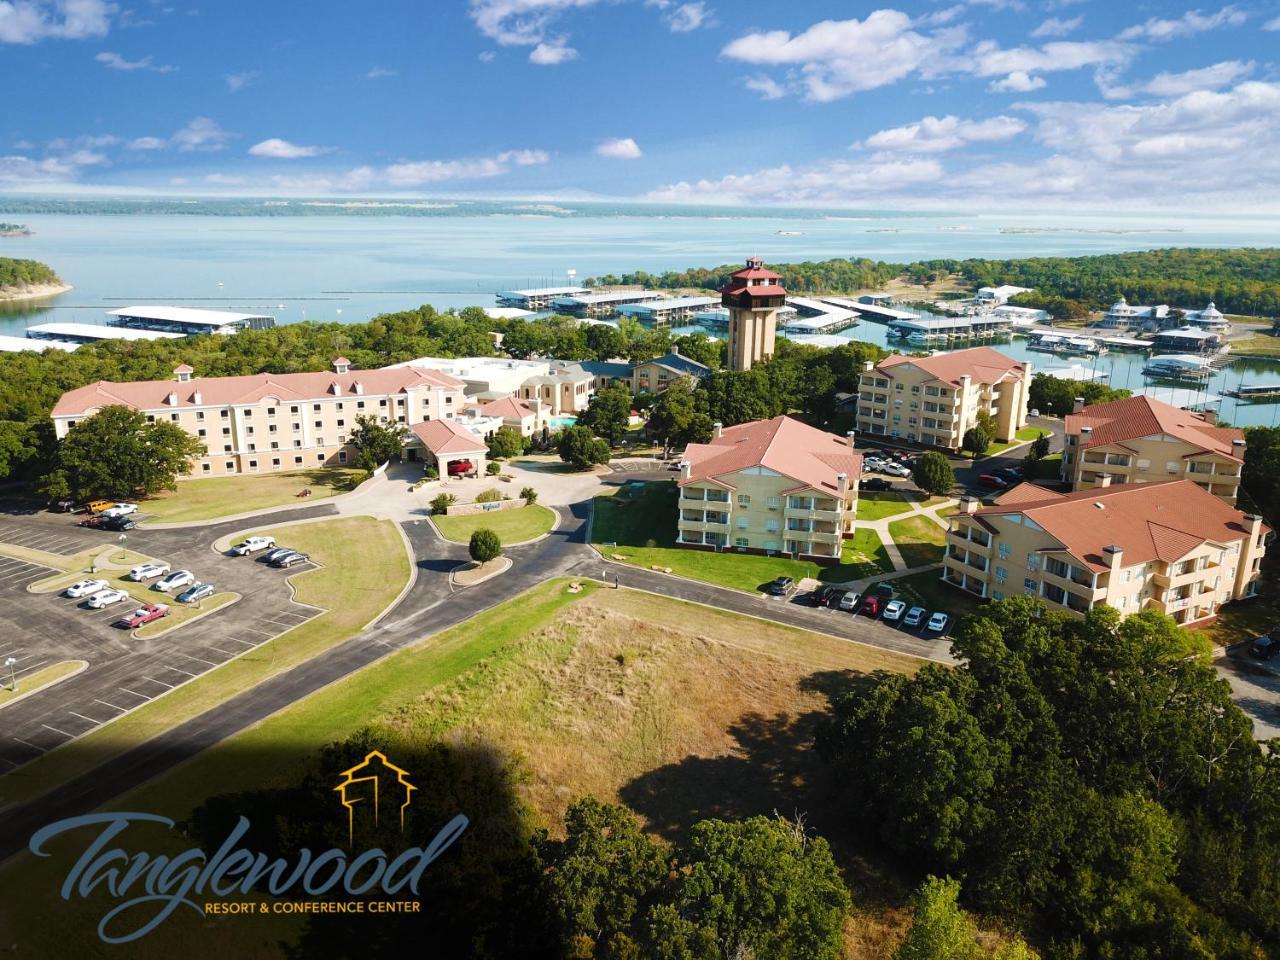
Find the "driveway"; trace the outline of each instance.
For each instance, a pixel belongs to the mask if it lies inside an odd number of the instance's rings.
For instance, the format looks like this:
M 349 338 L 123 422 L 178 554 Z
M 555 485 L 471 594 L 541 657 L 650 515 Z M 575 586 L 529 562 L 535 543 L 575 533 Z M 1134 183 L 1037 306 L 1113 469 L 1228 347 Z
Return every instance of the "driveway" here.
M 1230 684 L 1234 701 L 1254 722 L 1255 737 L 1260 740 L 1280 737 L 1280 672 L 1271 666 L 1262 664 L 1248 656 L 1244 645 L 1215 661 L 1218 674 Z

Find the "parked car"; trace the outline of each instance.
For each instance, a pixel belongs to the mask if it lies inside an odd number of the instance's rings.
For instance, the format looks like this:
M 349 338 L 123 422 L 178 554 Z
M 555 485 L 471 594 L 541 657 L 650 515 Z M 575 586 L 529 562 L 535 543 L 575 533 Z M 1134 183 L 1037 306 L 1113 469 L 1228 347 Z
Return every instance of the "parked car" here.
M 309 562 L 309 555 L 295 551 L 273 560 L 271 565 L 278 568 L 287 568 L 299 563 Z
M 890 463 L 885 465 L 882 471 L 888 475 L 900 478 L 906 478 L 911 476 L 912 471 L 902 463 Z
M 1000 468 L 993 473 L 1013 484 L 1021 482 L 1024 474 L 1022 468 L 1014 466 Z
M 849 591 L 844 594 L 840 599 L 838 603 L 838 609 L 851 612 L 856 610 L 861 596 L 857 592 Z
M 72 599 L 83 599 L 108 587 L 108 581 L 101 579 L 92 579 L 79 581 L 66 588 L 63 592 L 64 597 Z
M 188 604 L 207 598 L 215 592 L 215 586 L 211 583 L 199 582 L 193 584 L 175 598 L 180 602 Z
M 775 596 L 785 596 L 795 587 L 795 582 L 793 578 L 786 576 L 779 576 L 765 586 L 764 591 L 769 594 Z
M 815 606 L 825 606 L 830 596 L 837 589 L 829 585 L 823 585 L 811 591 L 808 597 L 809 601 Z
M 835 588 L 828 593 L 823 601 L 822 605 L 832 609 L 837 609 L 841 601 L 847 592 L 843 589 Z
M 85 510 L 89 513 L 94 514 L 100 513 L 114 506 L 116 501 L 99 499 L 91 501 L 85 506 Z
M 884 601 L 892 600 L 895 595 L 895 590 L 891 583 L 883 581 L 875 586 L 875 594 Z
M 447 471 L 448 475 L 453 476 L 463 475 L 472 472 L 475 468 L 470 460 L 461 460 L 459 461 L 452 461 L 448 464 Z
M 118 515 L 103 520 L 100 525 L 101 529 L 113 532 L 121 532 L 134 529 L 138 523 L 131 517 Z
M 137 512 L 139 508 L 136 503 L 124 502 L 120 502 L 102 511 L 102 515 L 108 518 L 128 516 Z
M 100 515 L 92 514 L 77 522 L 77 526 L 86 527 L 97 528 L 101 527 L 104 521 Z
M 125 616 L 115 622 L 114 626 L 126 629 L 134 629 L 162 618 L 168 615 L 169 609 L 168 605 L 147 603 L 137 609 L 132 613 Z
M 946 613 L 942 611 L 937 611 L 931 615 L 926 625 L 928 631 L 941 634 L 945 632 L 950 622 L 950 616 Z
M 925 608 L 917 606 L 909 609 L 902 621 L 903 626 L 910 628 L 918 628 L 922 623 L 927 612 Z
M 102 609 L 113 604 L 127 600 L 129 596 L 126 591 L 117 589 L 106 589 L 98 592 L 89 597 L 85 602 L 85 606 L 91 609 Z
M 877 595 L 873 594 L 869 594 L 864 597 L 860 612 L 865 615 L 873 617 L 877 617 L 882 611 L 884 604 L 883 599 Z
M 863 461 L 863 468 L 864 472 L 881 472 L 886 463 L 884 460 L 876 457 L 865 457 Z
M 231 552 L 237 556 L 246 556 L 264 549 L 274 548 L 276 544 L 275 538 L 268 536 L 252 536 L 232 547 Z
M 70 512 L 76 509 L 76 502 L 71 499 L 60 499 L 51 503 L 49 510 L 56 512 Z
M 982 486 L 1002 490 L 1007 488 L 1011 485 L 1007 480 L 995 474 L 986 473 L 980 475 L 977 479 L 978 484 Z
M 171 573 L 165 576 L 153 585 L 153 589 L 162 592 L 166 592 L 185 587 L 195 582 L 194 574 L 190 570 L 182 569 Z
M 1280 641 L 1271 635 L 1264 635 L 1256 638 L 1250 646 L 1249 651 L 1252 656 L 1259 659 L 1270 659 L 1280 652 Z
M 884 491 L 892 489 L 892 483 L 886 479 L 880 478 L 863 478 L 858 485 L 860 489 L 866 491 Z
M 893 623 L 899 622 L 902 618 L 906 609 L 906 605 L 904 601 L 895 599 L 887 601 L 882 616 L 882 620 Z
M 159 563 L 145 563 L 131 568 L 128 577 L 131 581 L 144 582 L 167 575 L 172 571 L 170 565 Z
M 265 562 L 270 563 L 279 557 L 289 553 L 293 553 L 298 552 L 291 548 L 283 547 L 277 547 L 270 550 L 259 559 Z

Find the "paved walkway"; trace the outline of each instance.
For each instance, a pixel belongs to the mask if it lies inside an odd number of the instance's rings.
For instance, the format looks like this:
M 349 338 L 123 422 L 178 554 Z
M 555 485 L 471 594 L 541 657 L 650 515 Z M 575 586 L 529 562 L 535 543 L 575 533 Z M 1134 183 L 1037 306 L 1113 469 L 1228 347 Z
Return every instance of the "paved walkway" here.
M 949 519 L 939 515 L 940 510 L 959 504 L 957 499 L 948 499 L 936 504 L 925 505 L 918 501 L 908 501 L 910 509 L 879 520 L 856 522 L 855 529 L 871 529 L 877 533 L 894 568 L 894 573 L 886 576 L 895 576 L 900 573 L 915 572 L 907 569 L 907 564 L 890 533 L 889 527 L 893 523 L 916 516 L 924 516 L 945 529 L 949 526 Z M 928 565 L 915 569 L 929 569 Z M 869 582 L 875 582 L 876 578 L 870 578 Z

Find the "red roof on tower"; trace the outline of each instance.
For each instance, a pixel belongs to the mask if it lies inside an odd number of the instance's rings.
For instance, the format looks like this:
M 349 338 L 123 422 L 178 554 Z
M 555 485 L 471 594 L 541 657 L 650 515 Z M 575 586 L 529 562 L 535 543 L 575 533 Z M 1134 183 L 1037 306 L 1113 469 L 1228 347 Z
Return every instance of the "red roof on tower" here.
M 731 275 L 731 280 L 781 280 L 780 275 L 764 268 L 763 258 L 753 257 L 747 259 L 747 266 Z M 731 282 L 728 286 L 732 287 L 738 285 Z

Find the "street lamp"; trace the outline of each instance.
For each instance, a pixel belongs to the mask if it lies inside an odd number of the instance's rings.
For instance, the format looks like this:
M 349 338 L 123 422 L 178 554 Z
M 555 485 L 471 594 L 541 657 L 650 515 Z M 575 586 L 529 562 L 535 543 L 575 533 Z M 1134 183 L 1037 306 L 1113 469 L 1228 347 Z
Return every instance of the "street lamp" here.
M 127 540 L 127 534 L 121 533 L 119 537 L 119 541 L 121 545 L 121 550 L 122 550 L 120 559 L 125 561 L 127 554 L 126 548 Z
M 10 669 L 11 677 L 10 683 L 11 691 L 16 693 L 17 689 L 16 674 L 16 667 L 17 659 L 11 656 L 5 660 L 5 666 Z

